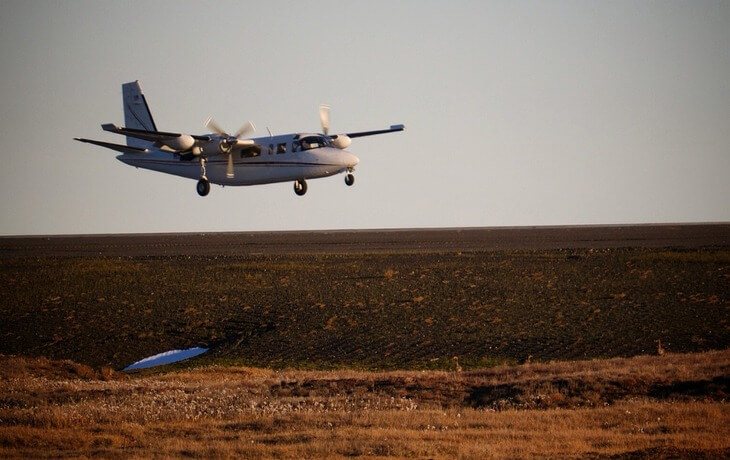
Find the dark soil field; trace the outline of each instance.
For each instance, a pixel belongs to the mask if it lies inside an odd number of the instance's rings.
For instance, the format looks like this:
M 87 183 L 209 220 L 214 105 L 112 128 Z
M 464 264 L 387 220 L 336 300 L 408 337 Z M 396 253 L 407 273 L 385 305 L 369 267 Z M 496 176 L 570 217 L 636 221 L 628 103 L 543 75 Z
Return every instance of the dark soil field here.
M 668 352 L 685 353 L 729 348 L 730 254 L 727 225 L 658 230 L 647 227 L 590 228 L 584 232 L 555 228 L 541 236 L 517 229 L 503 230 L 491 244 L 484 232 L 465 235 L 455 230 L 417 235 L 371 232 L 357 241 L 357 233 L 316 234 L 314 244 L 298 233 L 286 254 L 263 245 L 209 255 L 202 235 L 190 240 L 193 248 L 177 241 L 182 255 L 167 254 L 175 245 L 145 245 L 144 240 L 74 239 L 3 239 L 0 272 L 3 294 L 0 306 L 0 353 L 73 360 L 88 365 L 121 368 L 142 358 L 169 350 L 204 345 L 212 350 L 189 362 L 280 368 L 433 369 L 478 368 L 503 363 L 618 357 L 657 353 L 660 346 Z M 84 241 L 96 241 L 98 251 L 83 251 Z M 327 246 L 322 241 L 341 241 L 346 235 L 349 241 Z M 211 239 L 224 246 L 225 233 Z

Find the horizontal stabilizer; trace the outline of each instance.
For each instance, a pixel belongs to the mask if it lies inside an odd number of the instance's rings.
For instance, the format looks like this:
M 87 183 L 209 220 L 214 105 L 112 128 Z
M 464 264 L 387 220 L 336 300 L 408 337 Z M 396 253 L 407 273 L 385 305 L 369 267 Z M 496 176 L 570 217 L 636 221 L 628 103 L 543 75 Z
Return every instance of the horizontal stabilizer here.
M 111 143 L 100 141 L 81 138 L 74 138 L 74 140 L 99 146 L 123 153 L 142 154 L 150 151 L 144 148 Z

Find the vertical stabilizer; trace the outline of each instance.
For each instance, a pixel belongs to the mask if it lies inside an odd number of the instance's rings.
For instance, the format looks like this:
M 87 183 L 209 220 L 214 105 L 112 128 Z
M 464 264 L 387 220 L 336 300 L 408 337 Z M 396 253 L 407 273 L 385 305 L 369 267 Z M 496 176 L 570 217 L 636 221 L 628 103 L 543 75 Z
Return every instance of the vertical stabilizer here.
M 155 124 L 145 98 L 142 92 L 138 81 L 122 84 L 125 127 L 135 129 L 150 131 L 158 131 Z M 131 147 L 146 148 L 150 146 L 152 142 L 147 141 L 130 137 L 127 137 L 127 145 Z

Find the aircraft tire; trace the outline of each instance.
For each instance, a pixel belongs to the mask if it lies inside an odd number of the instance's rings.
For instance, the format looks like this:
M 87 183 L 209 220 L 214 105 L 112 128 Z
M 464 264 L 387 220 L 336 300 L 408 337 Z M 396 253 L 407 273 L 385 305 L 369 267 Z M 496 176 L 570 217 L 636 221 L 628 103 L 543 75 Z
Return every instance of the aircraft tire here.
M 294 182 L 294 188 L 295 194 L 299 196 L 303 196 L 307 191 L 307 184 L 306 182 L 303 178 L 302 180 L 298 180 Z
M 207 180 L 201 179 L 200 179 L 197 184 L 196 189 L 197 189 L 197 193 L 201 196 L 207 196 L 210 190 L 210 184 Z
M 354 184 L 355 180 L 355 179 L 354 175 L 350 174 L 347 174 L 345 177 L 345 183 L 347 186 L 351 186 Z

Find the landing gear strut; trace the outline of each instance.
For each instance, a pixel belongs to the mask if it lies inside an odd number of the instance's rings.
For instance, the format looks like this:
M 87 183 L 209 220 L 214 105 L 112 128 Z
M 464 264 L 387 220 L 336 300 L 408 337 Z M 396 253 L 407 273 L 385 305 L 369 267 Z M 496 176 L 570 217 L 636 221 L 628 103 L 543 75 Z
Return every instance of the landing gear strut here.
M 205 196 L 209 194 L 210 188 L 210 184 L 206 176 L 205 162 L 205 158 L 200 158 L 201 170 L 201 178 L 198 182 L 196 187 L 197 193 L 201 196 Z
M 353 174 L 348 173 L 345 177 L 345 184 L 348 186 L 352 186 L 354 183 L 355 182 L 355 178 Z
M 307 189 L 307 184 L 305 180 L 303 179 L 299 179 L 301 180 L 296 180 L 294 183 L 294 190 L 297 196 L 302 196 L 306 193 Z

